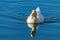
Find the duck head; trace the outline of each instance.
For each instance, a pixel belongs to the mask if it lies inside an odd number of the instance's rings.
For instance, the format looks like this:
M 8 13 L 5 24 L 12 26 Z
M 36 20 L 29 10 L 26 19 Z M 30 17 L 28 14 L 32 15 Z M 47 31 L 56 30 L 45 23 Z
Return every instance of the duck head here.
M 34 10 L 32 10 L 31 17 L 32 15 L 32 19 L 37 17 L 36 11 Z

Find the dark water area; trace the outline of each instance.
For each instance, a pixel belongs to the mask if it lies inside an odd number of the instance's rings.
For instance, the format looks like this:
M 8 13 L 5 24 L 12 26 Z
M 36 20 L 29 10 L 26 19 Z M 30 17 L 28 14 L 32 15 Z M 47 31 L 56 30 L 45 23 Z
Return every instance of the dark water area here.
M 44 16 L 45 17 L 50 17 L 48 18 L 54 17 L 58 17 L 56 18 L 60 17 L 60 0 L 29 0 L 31 1 L 27 0 L 0 0 L 0 40 L 60 40 L 60 22 L 52 23 L 47 24 L 39 25 L 41 27 L 39 27 L 35 36 L 36 37 L 31 38 L 30 33 L 29 33 L 31 29 L 27 26 L 27 24 L 22 22 L 20 19 L 20 18 L 28 16 L 31 12 L 31 11 L 37 7 L 40 7 L 41 11 L 41 12 Z M 25 20 L 26 20 L 26 19 L 25 18 Z

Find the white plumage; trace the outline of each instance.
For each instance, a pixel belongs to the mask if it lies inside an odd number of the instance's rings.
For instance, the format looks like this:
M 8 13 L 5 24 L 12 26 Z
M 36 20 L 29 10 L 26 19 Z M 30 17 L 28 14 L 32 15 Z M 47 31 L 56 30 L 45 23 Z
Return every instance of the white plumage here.
M 39 23 L 44 21 L 44 19 L 43 15 L 42 15 L 40 10 L 38 6 L 36 9 L 37 17 Z

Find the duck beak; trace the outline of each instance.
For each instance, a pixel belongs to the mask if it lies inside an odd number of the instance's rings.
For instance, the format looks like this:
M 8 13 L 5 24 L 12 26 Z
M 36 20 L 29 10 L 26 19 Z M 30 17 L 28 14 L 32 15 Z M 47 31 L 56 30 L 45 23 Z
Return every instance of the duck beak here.
M 34 18 L 35 17 L 36 19 L 36 13 L 37 12 L 33 11 L 31 16 Z

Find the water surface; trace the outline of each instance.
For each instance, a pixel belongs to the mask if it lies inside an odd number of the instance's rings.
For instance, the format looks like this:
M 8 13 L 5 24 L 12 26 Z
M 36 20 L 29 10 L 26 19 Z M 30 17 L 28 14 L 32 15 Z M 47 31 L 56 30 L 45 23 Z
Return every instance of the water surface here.
M 28 16 L 31 12 L 32 10 L 39 6 L 41 10 L 41 12 L 44 16 L 45 17 L 51 17 L 49 18 L 54 17 L 60 17 L 60 0 L 32 0 L 34 1 L 30 0 L 31 1 L 27 0 L 16 0 L 18 1 L 14 0 L 0 0 L 0 40 L 60 40 L 60 22 L 52 23 L 47 24 L 39 25 L 40 26 L 38 30 L 37 31 L 36 36 L 33 38 L 30 37 L 30 33 L 29 33 L 31 29 L 27 26 L 27 24 L 20 21 L 19 18 L 21 18 L 25 16 Z M 25 18 L 25 20 L 26 20 L 26 19 Z

